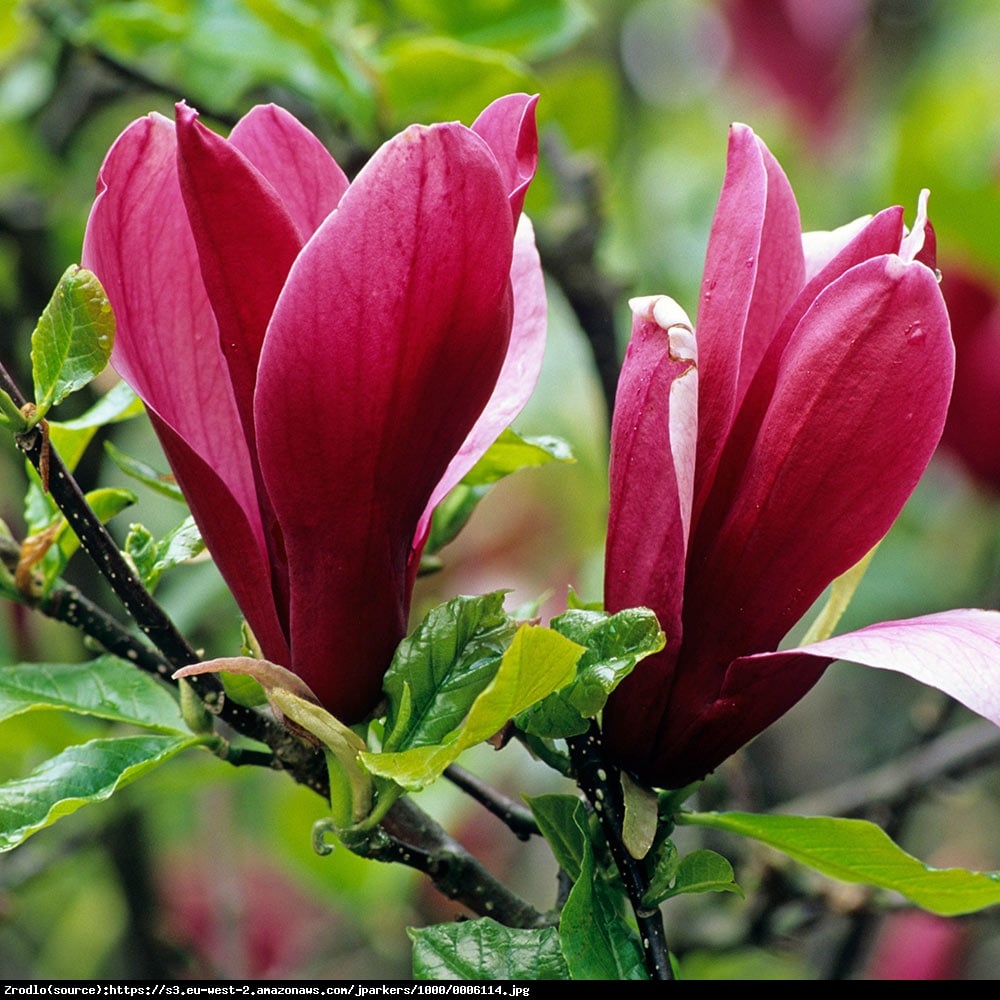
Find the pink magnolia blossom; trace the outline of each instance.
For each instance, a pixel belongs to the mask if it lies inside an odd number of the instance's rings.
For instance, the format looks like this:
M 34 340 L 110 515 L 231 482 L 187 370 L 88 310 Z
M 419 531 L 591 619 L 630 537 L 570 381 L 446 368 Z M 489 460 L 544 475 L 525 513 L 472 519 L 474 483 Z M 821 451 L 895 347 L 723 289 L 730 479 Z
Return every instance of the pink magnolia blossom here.
M 102 166 L 82 259 L 102 280 L 116 314 L 118 331 L 112 363 L 142 399 L 207 545 L 267 658 L 297 672 L 332 712 L 350 723 L 365 716 L 379 700 L 382 676 L 405 630 L 415 572 L 435 504 L 458 482 L 524 404 L 538 374 L 545 333 L 544 286 L 530 225 L 520 211 L 538 159 L 533 97 L 512 94 L 491 104 L 470 128 L 457 123 L 410 127 L 383 145 L 351 183 L 319 141 L 289 113 L 273 105 L 253 108 L 225 139 L 201 125 L 194 110 L 178 103 L 175 123 L 155 113 L 135 122 L 118 138 Z
M 642 662 L 611 697 L 603 721 L 612 756 L 656 787 L 680 787 L 708 773 L 800 699 L 835 658 L 896 670 L 941 688 L 1000 724 L 1000 614 L 965 610 L 879 625 L 779 653 L 779 643 L 831 581 L 857 563 L 884 536 L 923 472 L 942 432 L 953 377 L 954 355 L 946 310 L 934 269 L 934 242 L 923 195 L 914 229 L 907 234 L 899 206 L 827 234 L 802 234 L 796 201 L 779 164 L 747 126 L 731 129 L 727 170 L 707 253 L 696 332 L 677 303 L 663 296 L 634 301 L 634 328 L 618 386 L 612 438 L 611 501 L 604 596 L 608 611 L 643 605 L 655 610 L 668 639 L 664 651 Z

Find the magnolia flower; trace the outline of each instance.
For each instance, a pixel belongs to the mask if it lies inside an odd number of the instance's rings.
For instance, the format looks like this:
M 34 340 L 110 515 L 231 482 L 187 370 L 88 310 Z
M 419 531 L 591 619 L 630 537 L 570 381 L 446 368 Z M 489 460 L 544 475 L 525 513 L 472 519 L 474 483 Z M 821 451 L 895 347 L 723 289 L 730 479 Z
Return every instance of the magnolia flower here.
M 257 106 L 236 124 L 227 141 L 204 127 L 186 104 L 177 105 L 175 123 L 155 113 L 134 123 L 116 140 L 101 169 L 82 259 L 101 279 L 117 317 L 117 338 L 111 362 L 142 399 L 203 537 L 267 659 L 296 671 L 332 713 L 349 722 L 363 718 L 379 700 L 382 676 L 405 630 L 415 572 L 434 506 L 460 479 L 525 403 L 540 367 L 545 321 L 544 286 L 530 226 L 520 210 L 538 159 L 533 97 L 512 94 L 489 105 L 470 129 L 457 123 L 410 127 L 382 146 L 351 184 L 317 139 L 289 113 L 275 106 Z
M 726 175 L 709 242 L 696 332 L 676 302 L 663 296 L 634 301 L 634 327 L 618 388 L 612 435 L 611 500 L 604 599 L 609 612 L 643 604 L 655 610 L 668 639 L 664 651 L 642 662 L 610 698 L 603 721 L 611 755 L 653 786 L 680 787 L 703 776 L 801 699 L 835 658 L 896 670 L 941 688 L 1000 724 L 1000 614 L 965 610 L 878 625 L 778 653 L 778 644 L 831 582 L 860 561 L 886 533 L 928 463 L 943 428 L 955 362 L 948 318 L 934 269 L 934 242 L 923 194 L 916 224 L 907 234 L 898 206 L 829 234 L 802 235 L 795 197 L 778 163 L 749 128 L 737 125 L 731 131 Z

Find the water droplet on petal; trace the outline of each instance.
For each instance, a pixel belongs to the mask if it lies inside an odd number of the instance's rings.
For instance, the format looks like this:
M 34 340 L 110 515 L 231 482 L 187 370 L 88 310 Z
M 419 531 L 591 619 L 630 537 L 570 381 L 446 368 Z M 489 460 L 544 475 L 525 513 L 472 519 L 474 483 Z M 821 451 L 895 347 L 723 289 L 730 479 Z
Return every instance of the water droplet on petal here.
M 913 322 L 906 327 L 904 334 L 907 340 L 911 343 L 919 342 L 924 339 L 925 334 L 920 322 Z

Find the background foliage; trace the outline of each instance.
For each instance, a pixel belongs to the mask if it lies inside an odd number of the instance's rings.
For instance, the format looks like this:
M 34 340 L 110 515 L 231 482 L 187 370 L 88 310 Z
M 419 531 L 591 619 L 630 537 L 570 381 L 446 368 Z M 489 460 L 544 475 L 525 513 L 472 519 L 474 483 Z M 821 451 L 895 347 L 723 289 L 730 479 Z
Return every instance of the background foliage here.
M 414 614 L 452 595 L 514 586 L 510 606 L 542 599 L 546 616 L 563 610 L 569 584 L 586 600 L 598 600 L 606 503 L 607 397 L 627 331 L 627 296 L 667 291 L 693 311 L 709 224 L 722 177 L 728 122 L 744 120 L 763 137 L 791 177 L 807 228 L 829 228 L 897 202 L 913 217 L 919 188 L 929 187 L 941 269 L 969 269 L 995 293 L 1000 285 L 1000 10 L 987 0 L 825 0 L 778 3 L 623 0 L 23 0 L 0 15 L 0 353 L 25 384 L 30 331 L 65 268 L 77 259 L 98 165 L 111 142 L 131 119 L 184 98 L 222 131 L 256 102 L 276 100 L 311 125 L 351 174 L 380 142 L 411 121 L 471 120 L 492 98 L 513 90 L 537 91 L 544 159 L 525 209 L 534 217 L 549 279 L 551 335 L 541 383 L 517 429 L 568 439 L 578 461 L 548 465 L 500 483 L 444 556 L 445 570 L 420 585 Z M 83 811 L 0 858 L 0 967 L 10 977 L 408 977 L 412 950 L 405 928 L 450 919 L 456 909 L 408 871 L 363 862 L 342 850 L 322 859 L 309 850 L 309 827 L 325 812 L 319 797 L 270 773 L 222 767 L 206 754 L 186 753 L 99 810 Z M 865 816 L 884 824 L 905 848 L 936 864 L 1000 870 L 1000 741 L 995 738 L 919 793 L 900 785 L 899 757 L 967 732 L 968 717 L 902 678 L 838 664 L 803 703 L 705 784 L 700 805 L 758 810 L 783 807 Z M 712 830 L 686 829 L 684 845 L 723 848 L 747 893 L 678 898 L 666 904 L 667 936 L 687 977 L 798 978 L 924 974 L 989 979 L 1000 973 L 1000 925 L 994 912 L 952 920 L 869 909 L 867 892 L 814 876 Z M 842 627 L 963 605 L 996 607 L 1000 596 L 1000 499 L 942 452 L 881 549 Z M 418 800 L 529 900 L 545 909 L 554 903 L 556 865 L 541 841 L 521 842 L 453 790 L 435 785 Z M 218 656 L 239 646 L 236 610 L 209 562 L 165 573 L 157 594 L 194 644 Z M 0 779 L 21 775 L 62 747 L 104 734 L 110 724 L 52 711 L 12 717 L 0 725 Z M 75 660 L 89 656 L 75 633 L 6 603 L 0 606 L 0 662 Z M 484 746 L 469 764 L 514 795 L 569 790 L 513 746 L 499 756 Z M 184 517 L 177 502 L 142 488 L 137 506 L 112 524 L 122 540 L 131 517 L 160 536 Z M 15 529 L 23 524 L 23 462 L 10 446 L 0 453 L 0 517 Z M 100 437 L 164 469 L 154 437 L 141 420 L 104 428 Z M 82 484 L 134 486 L 94 442 L 78 467 Z M 776 61 L 764 27 L 778 7 L 792 16 Z M 884 766 L 883 777 L 905 791 L 886 800 L 855 780 Z M 105 591 L 80 557 L 68 576 L 89 591 Z M 91 401 L 83 392 L 59 410 L 63 420 Z M 805 57 L 792 86 L 781 79 Z

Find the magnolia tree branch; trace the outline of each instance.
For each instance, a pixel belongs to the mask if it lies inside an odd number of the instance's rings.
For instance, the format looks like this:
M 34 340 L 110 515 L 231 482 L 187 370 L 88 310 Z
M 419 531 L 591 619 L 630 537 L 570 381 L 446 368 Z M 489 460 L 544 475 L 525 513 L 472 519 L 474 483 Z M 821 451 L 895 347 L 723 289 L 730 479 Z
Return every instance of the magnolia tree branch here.
M 590 729 L 585 735 L 569 738 L 568 743 L 578 782 L 598 816 L 614 861 L 620 874 L 635 915 L 644 952 L 648 974 L 652 980 L 669 980 L 674 979 L 660 907 L 647 908 L 642 901 L 650 885 L 643 867 L 629 852 L 623 841 L 624 802 L 619 769 L 607 763 L 604 758 L 600 730 L 593 722 Z
M 82 490 L 49 442 L 42 426 L 36 426 L 15 438 L 17 445 L 38 473 L 42 483 L 78 538 L 81 545 L 139 627 L 174 669 L 199 661 L 199 656 L 138 578 L 115 541 L 89 505 Z M 260 713 L 226 698 L 220 680 L 211 674 L 189 678 L 192 687 L 211 712 L 241 734 L 266 744 L 273 752 L 277 763 L 301 782 L 327 798 L 330 789 L 323 754 L 302 744 L 292 733 Z M 82 614 L 81 623 L 99 630 L 114 643 L 120 644 L 120 636 L 112 629 L 110 616 L 91 616 L 92 604 L 80 604 L 71 599 L 60 609 L 63 615 L 76 618 Z M 4 366 L 0 365 L 0 385 L 18 407 L 25 407 L 26 400 Z M 138 646 L 130 644 L 124 646 L 125 659 L 139 657 Z M 140 666 L 150 663 L 144 654 Z M 158 664 L 154 672 L 163 675 Z M 55 605 L 49 609 L 61 613 Z
M 381 824 L 388 839 L 366 855 L 384 861 L 397 861 L 424 872 L 443 894 L 462 903 L 480 916 L 489 916 L 508 927 L 531 928 L 553 925 L 558 922 L 558 914 L 541 912 L 510 891 L 491 874 L 456 840 L 408 798 L 398 799 Z
M 977 720 L 945 733 L 929 743 L 865 774 L 819 792 L 784 802 L 773 811 L 786 814 L 809 815 L 853 816 L 879 805 L 897 808 L 912 797 L 916 791 L 944 777 L 954 777 L 988 765 L 995 766 L 1000 759 L 1000 730 L 991 721 Z
M 503 795 L 471 773 L 457 765 L 451 765 L 444 771 L 445 775 L 453 784 L 471 797 L 499 819 L 520 839 L 526 841 L 533 835 L 540 835 L 540 831 L 531 810 Z
M 199 657 L 132 570 L 108 531 L 95 515 L 78 484 L 45 438 L 43 429 L 37 427 L 16 438 L 18 446 L 37 471 L 85 550 L 156 650 L 150 648 L 128 632 L 123 625 L 69 584 L 57 584 L 48 594 L 37 598 L 24 594 L 24 603 L 47 615 L 78 628 L 114 654 L 166 680 L 174 669 L 198 661 Z M 426 873 L 439 890 L 481 916 L 490 916 L 512 927 L 536 927 L 555 922 L 508 890 L 453 838 L 406 797 L 395 804 L 375 834 L 352 850 L 384 862 L 396 862 Z M 274 763 L 323 797 L 329 798 L 329 784 L 324 755 L 270 719 L 225 697 L 220 680 L 208 673 L 187 679 L 208 708 L 239 733 L 264 743 L 272 749 Z M 264 764 L 272 759 L 263 755 L 232 749 L 226 759 L 235 764 Z M 20 408 L 26 400 L 1 364 L 0 385 Z M 11 569 L 16 569 L 20 548 L 0 545 L 0 556 Z M 510 811 L 516 824 L 525 822 L 516 808 Z

